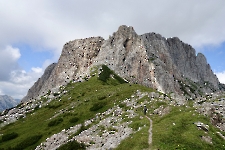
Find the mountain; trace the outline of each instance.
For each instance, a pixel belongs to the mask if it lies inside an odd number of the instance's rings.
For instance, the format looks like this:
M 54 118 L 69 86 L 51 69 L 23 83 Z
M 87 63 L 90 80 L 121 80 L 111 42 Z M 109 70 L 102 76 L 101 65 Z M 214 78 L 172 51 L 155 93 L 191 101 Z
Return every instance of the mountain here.
M 141 35 L 137 35 L 133 28 L 124 25 L 119 27 L 118 31 L 116 32 L 106 40 L 101 37 L 94 37 L 83 39 L 79 39 L 66 43 L 63 48 L 62 52 L 57 64 L 55 63 L 49 66 L 46 70 L 44 74 L 34 85 L 28 92 L 26 96 L 21 100 L 24 102 L 42 95 L 46 94 L 49 90 L 53 91 L 57 91 L 58 87 L 66 84 L 73 80 L 74 82 L 83 81 L 85 77 L 90 77 L 90 68 L 100 65 L 105 64 L 117 74 L 125 79 L 129 82 L 139 84 L 156 89 L 164 93 L 168 93 L 172 92 L 176 95 L 185 95 L 194 98 L 200 95 L 217 91 L 219 91 L 221 87 L 217 77 L 212 71 L 210 65 L 208 64 L 204 55 L 200 53 L 196 54 L 195 50 L 190 45 L 183 42 L 176 37 L 166 39 L 160 35 L 155 33 L 148 33 Z M 186 83 L 185 87 L 180 84 L 182 83 Z
M 6 109 L 11 108 L 17 105 L 19 102 L 14 99 L 10 96 L 6 95 L 0 95 L 0 112 Z
M 15 100 L 17 103 L 18 105 L 21 101 L 21 99 L 15 99 Z
M 194 49 L 189 45 L 184 43 L 176 37 L 167 39 L 156 33 L 149 33 L 138 36 L 132 27 L 120 26 L 117 32 L 105 40 L 101 37 L 93 37 L 71 41 L 65 44 L 58 62 L 47 67 L 44 73 L 30 89 L 20 104 L 15 107 L 3 111 L 0 116 L 0 150 L 17 149 L 56 150 L 83 149 L 96 150 L 111 149 L 118 150 L 175 149 L 204 149 L 208 150 L 217 149 L 224 149 L 225 137 L 225 99 L 224 84 L 221 84 L 211 70 L 203 54 L 196 54 Z

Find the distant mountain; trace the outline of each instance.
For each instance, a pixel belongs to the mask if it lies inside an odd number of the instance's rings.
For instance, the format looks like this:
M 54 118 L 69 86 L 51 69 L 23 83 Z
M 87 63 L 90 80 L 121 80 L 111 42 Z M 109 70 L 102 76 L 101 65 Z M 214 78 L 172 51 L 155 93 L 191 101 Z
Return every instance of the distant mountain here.
M 15 99 L 16 102 L 19 103 L 21 102 L 21 99 Z
M 18 99 L 16 100 L 11 97 L 12 96 L 4 95 L 0 95 L 0 112 L 6 109 L 11 108 L 15 106 L 19 103 L 20 100 Z

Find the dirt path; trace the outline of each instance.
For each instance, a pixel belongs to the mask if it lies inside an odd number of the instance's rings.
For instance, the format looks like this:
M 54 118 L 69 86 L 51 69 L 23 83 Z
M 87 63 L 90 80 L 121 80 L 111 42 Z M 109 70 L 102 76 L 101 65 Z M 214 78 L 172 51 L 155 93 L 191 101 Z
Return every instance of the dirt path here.
M 150 127 L 148 131 L 149 133 L 149 137 L 148 142 L 150 146 L 152 143 L 152 128 L 153 124 L 152 126 L 152 120 L 147 116 L 146 115 L 146 119 L 147 117 L 150 122 Z

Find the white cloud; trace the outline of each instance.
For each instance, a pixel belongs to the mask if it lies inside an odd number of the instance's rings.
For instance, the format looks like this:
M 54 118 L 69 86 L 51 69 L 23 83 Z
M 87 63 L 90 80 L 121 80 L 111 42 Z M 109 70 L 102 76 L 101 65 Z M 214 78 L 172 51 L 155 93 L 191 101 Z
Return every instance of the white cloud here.
M 34 83 L 43 73 L 43 69 L 38 67 L 37 68 L 33 67 L 32 70 L 33 71 L 27 72 L 23 70 L 16 70 L 12 71 L 10 75 L 10 79 L 7 81 L 0 81 L 0 90 L 2 94 L 6 94 L 12 96 L 13 98 L 17 98 L 22 99 L 26 94 L 28 90 Z
M 20 50 L 16 48 L 9 45 L 4 48 L 5 49 L 0 49 L 0 94 L 2 95 L 4 94 L 12 96 L 14 98 L 20 98 L 24 97 L 28 90 L 33 84 L 43 73 L 43 69 L 39 67 L 35 67 L 31 68 L 31 71 L 27 72 L 20 67 L 18 63 L 18 59 L 21 57 Z
M 32 67 L 31 70 L 35 73 L 39 73 L 37 74 L 43 73 L 43 69 L 39 67 Z
M 109 34 L 117 30 L 118 26 L 124 24 L 133 26 L 139 34 L 150 32 L 157 32 L 166 37 L 176 36 L 196 47 L 201 47 L 202 45 L 219 44 L 225 40 L 225 19 L 225 0 L 210 1 L 200 0 L 199 1 L 191 0 L 185 2 L 178 0 L 163 0 L 157 1 L 153 0 L 133 1 L 126 0 L 122 1 L 117 0 L 111 1 L 103 1 L 99 0 L 91 1 L 75 1 L 71 0 L 63 1 L 29 1 L 27 0 L 21 1 L 12 0 L 8 1 L 0 2 L 0 10 L 5 13 L 0 13 L 0 17 L 6 20 L 0 26 L 1 35 L 0 36 L 0 45 L 15 42 L 26 42 L 36 46 L 41 45 L 42 48 L 47 48 L 54 49 L 55 54 L 59 57 L 63 44 L 66 42 L 73 39 L 99 35 L 107 38 Z
M 225 84 L 225 71 L 221 72 L 214 73 L 216 74 L 218 78 L 221 83 Z
M 21 56 L 20 52 L 18 48 L 12 48 L 14 47 L 7 45 L 4 49 L 0 49 L 0 71 L 1 69 L 0 74 L 0 82 L 1 80 L 5 80 L 9 79 L 9 75 L 11 71 L 19 68 L 17 61 L 20 57 Z
M 11 47 L 13 46 L 7 45 L 5 49 L 0 50 L 1 51 L 0 60 L 2 62 L 4 62 L 8 60 L 9 59 L 11 60 L 9 61 L 15 62 L 19 59 L 21 55 L 19 50 L 20 49 L 16 48 Z
M 2 95 L 9 95 L 16 99 L 22 99 L 25 95 L 25 94 L 31 85 L 32 84 L 23 83 L 25 84 L 16 84 L 11 82 L 1 81 L 0 82 L 0 89 L 4 89 L 2 91 Z

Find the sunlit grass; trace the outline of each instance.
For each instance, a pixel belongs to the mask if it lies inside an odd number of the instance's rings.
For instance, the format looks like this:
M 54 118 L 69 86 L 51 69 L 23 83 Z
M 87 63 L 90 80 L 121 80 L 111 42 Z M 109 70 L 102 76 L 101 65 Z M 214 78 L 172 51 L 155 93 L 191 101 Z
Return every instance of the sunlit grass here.
M 143 107 L 133 108 L 134 112 L 138 115 L 136 117 L 132 118 L 125 117 L 126 111 L 132 108 L 121 102 L 130 97 L 138 90 L 142 92 L 155 92 L 154 90 L 140 85 L 127 83 L 123 82 L 121 78 L 117 76 L 111 71 L 104 67 L 102 68 L 104 73 L 100 79 L 96 76 L 86 79 L 88 81 L 73 83 L 69 83 L 63 91 L 67 91 L 60 98 L 56 98 L 47 105 L 36 109 L 31 113 L 27 114 L 26 118 L 21 118 L 16 122 L 8 125 L 0 129 L 0 134 L 5 135 L 14 133 L 19 135 L 0 143 L 0 149 L 15 148 L 20 143 L 27 140 L 30 137 L 35 137 L 34 141 L 31 145 L 24 148 L 25 149 L 33 149 L 47 138 L 65 129 L 67 129 L 78 124 L 84 124 L 85 121 L 95 117 L 96 114 L 104 112 L 110 108 L 117 106 L 123 109 L 124 113 L 122 114 L 123 122 L 132 121 L 130 125 L 134 132 L 119 145 L 117 149 L 127 150 L 154 149 L 213 149 L 224 149 L 223 142 L 225 146 L 224 140 L 215 133 L 219 130 L 210 125 L 210 120 L 194 111 L 192 100 L 186 103 L 191 107 L 169 105 L 170 101 L 163 99 L 156 98 L 151 100 L 147 95 L 137 101 L 137 105 L 141 105 L 145 103 L 148 109 L 147 115 L 152 119 L 153 123 L 152 133 L 153 143 L 149 146 L 148 141 L 149 134 L 148 132 L 150 124 L 148 119 L 143 115 Z M 153 113 L 155 109 L 159 108 L 160 106 L 169 107 L 170 109 L 169 113 L 162 116 Z M 194 123 L 195 122 L 199 121 L 209 125 L 209 133 L 198 129 Z M 213 144 L 209 144 L 202 140 L 201 136 L 211 136 Z M 82 126 L 75 135 L 87 129 L 88 127 Z M 117 132 L 117 129 L 111 127 L 106 130 Z M 110 74 L 113 74 L 114 78 L 110 78 Z M 76 144 L 72 142 L 66 146 Z M 109 72 L 104 72 L 104 68 Z M 0 136 L 0 142 L 1 140 L 3 136 Z M 46 103 L 47 99 L 44 100 Z

